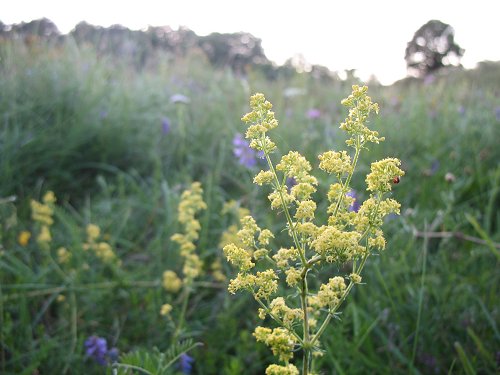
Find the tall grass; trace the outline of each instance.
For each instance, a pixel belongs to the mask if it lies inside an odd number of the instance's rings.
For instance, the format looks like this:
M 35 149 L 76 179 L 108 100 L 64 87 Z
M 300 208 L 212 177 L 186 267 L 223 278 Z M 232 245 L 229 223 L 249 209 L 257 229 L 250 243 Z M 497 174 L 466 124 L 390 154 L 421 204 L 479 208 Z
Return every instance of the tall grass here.
M 91 46 L 38 44 L 27 46 L 18 41 L 0 43 L 0 211 L 1 215 L 0 282 L 0 373 L 102 373 L 103 369 L 84 356 L 83 343 L 88 336 L 98 333 L 122 351 L 156 346 L 164 351 L 170 328 L 158 313 L 165 297 L 159 282 L 163 270 L 179 267 L 177 248 L 168 240 L 176 228 L 176 209 L 180 192 L 194 179 L 203 182 L 208 209 L 203 213 L 199 247 L 207 264 L 220 255 L 220 235 L 230 223 L 220 212 L 224 202 L 239 196 L 264 225 L 269 221 L 263 198 L 249 182 L 255 171 L 240 165 L 232 153 L 232 137 L 245 129 L 240 120 L 250 94 L 262 90 L 274 105 L 281 124 L 275 139 L 285 148 L 300 150 L 310 161 L 320 152 L 339 148 L 344 141 L 336 127 L 346 115 L 337 103 L 350 91 L 350 82 L 320 82 L 304 73 L 269 83 L 255 70 L 243 78 L 212 68 L 198 56 L 189 56 L 178 62 L 166 56 L 153 67 L 142 69 L 97 54 Z M 498 369 L 499 333 L 498 263 L 500 167 L 500 122 L 498 118 L 500 66 L 487 63 L 475 71 L 456 71 L 436 76 L 434 82 L 407 81 L 388 87 L 372 85 L 369 92 L 381 107 L 381 115 L 370 125 L 385 135 L 388 141 L 371 149 L 373 158 L 389 154 L 403 160 L 406 174 L 393 193 L 402 204 L 403 217 L 390 221 L 390 253 L 367 266 L 365 279 L 371 288 L 358 288 L 341 315 L 342 324 L 332 324 L 325 336 L 325 354 L 319 361 L 323 373 L 350 374 L 376 373 L 387 374 L 495 373 Z M 208 275 L 199 293 L 192 298 L 188 310 L 190 326 L 183 334 L 205 344 L 191 353 L 195 357 L 194 374 L 260 374 L 269 360 L 267 350 L 246 332 L 257 323 L 251 299 L 228 297 L 223 283 L 214 283 Z M 39 198 L 51 188 L 59 198 L 53 231 L 54 241 L 76 250 L 82 246 L 85 224 L 99 223 L 123 264 L 115 270 L 75 252 L 75 280 L 60 279 L 33 239 L 23 248 L 16 239 L 20 231 L 33 229 L 27 201 Z M 190 103 L 172 103 L 174 93 L 187 96 Z M 300 96 L 287 96 L 285 90 L 293 87 L 304 91 Z M 309 118 L 306 114 L 311 107 L 321 110 L 321 117 Z M 466 240 L 463 234 L 487 241 L 486 245 Z M 360 160 L 361 173 L 368 168 L 368 161 Z M 162 126 L 166 117 L 171 124 L 168 133 Z M 354 181 L 361 191 L 364 181 Z

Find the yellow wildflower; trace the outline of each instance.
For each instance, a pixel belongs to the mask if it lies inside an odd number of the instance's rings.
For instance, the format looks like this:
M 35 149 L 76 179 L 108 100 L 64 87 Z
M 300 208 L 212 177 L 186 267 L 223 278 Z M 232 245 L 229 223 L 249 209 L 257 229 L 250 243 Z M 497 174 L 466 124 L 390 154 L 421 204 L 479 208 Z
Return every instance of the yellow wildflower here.
M 23 247 L 27 246 L 28 243 L 31 237 L 31 233 L 28 231 L 21 231 L 18 236 L 18 241 L 19 245 L 23 246 Z
M 169 315 L 173 308 L 172 305 L 168 304 L 163 304 L 160 311 L 160 314 L 164 316 Z
M 37 237 L 37 242 L 38 242 L 42 244 L 48 244 L 52 239 L 50 231 L 48 226 L 47 225 L 43 225 L 41 228 L 39 235 Z
M 163 273 L 163 282 L 162 284 L 164 288 L 167 292 L 173 293 L 177 293 L 180 289 L 182 286 L 182 281 L 177 275 L 174 271 L 168 270 Z

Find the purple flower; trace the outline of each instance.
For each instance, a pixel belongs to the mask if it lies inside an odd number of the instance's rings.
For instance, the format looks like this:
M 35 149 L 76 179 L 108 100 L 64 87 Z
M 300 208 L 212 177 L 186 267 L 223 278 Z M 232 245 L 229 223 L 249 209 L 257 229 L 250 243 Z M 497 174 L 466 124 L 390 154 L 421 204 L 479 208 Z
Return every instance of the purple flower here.
M 99 337 L 94 335 L 89 337 L 84 344 L 86 351 L 86 356 L 91 358 L 101 365 L 105 365 L 107 363 L 106 359 L 107 351 L 108 353 L 106 339 Z
M 499 106 L 495 108 L 495 114 L 497 121 L 500 121 L 500 106 Z
M 289 192 L 291 191 L 292 187 L 296 185 L 297 183 L 297 181 L 292 177 L 287 177 L 285 183 L 287 187 Z
M 179 367 L 180 371 L 184 374 L 191 374 L 192 368 L 192 364 L 195 360 L 187 354 L 186 353 L 182 353 L 179 358 Z
M 114 347 L 110 349 L 107 354 L 108 357 L 111 362 L 115 362 L 118 361 L 119 354 L 119 350 L 115 347 Z
M 167 117 L 163 117 L 161 122 L 162 128 L 162 132 L 165 136 L 166 135 L 170 132 L 171 128 L 171 124 L 169 118 Z
M 352 204 L 348 207 L 348 210 L 351 212 L 358 212 L 359 208 L 360 208 L 360 204 L 359 204 L 356 192 L 354 189 L 351 189 L 350 191 L 346 193 L 347 196 L 353 198 L 354 200 Z
M 311 120 L 320 118 L 322 113 L 321 112 L 319 109 L 315 108 L 310 108 L 306 113 L 306 117 Z
M 263 154 L 262 152 L 257 153 L 256 151 L 249 147 L 249 142 L 245 140 L 241 134 L 237 133 L 233 139 L 233 154 L 237 157 L 240 164 L 246 166 L 244 167 L 250 168 L 254 167 L 257 163 L 256 156 L 262 158 Z

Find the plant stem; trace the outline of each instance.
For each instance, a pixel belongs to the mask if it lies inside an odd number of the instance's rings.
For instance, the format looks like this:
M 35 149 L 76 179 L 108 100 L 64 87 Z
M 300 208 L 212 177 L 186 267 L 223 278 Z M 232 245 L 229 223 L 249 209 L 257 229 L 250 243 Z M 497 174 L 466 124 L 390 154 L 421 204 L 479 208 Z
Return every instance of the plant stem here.
M 307 375 L 309 371 L 309 366 L 311 350 L 311 342 L 310 338 L 308 317 L 307 304 L 308 287 L 307 280 L 307 268 L 301 277 L 301 295 L 300 293 L 301 301 L 301 305 L 303 312 L 303 375 Z
M 176 328 L 172 337 L 172 345 L 174 345 L 179 336 L 181 331 L 184 324 L 186 311 L 187 309 L 188 301 L 190 293 L 190 288 L 191 288 L 190 284 L 187 284 L 184 290 L 184 297 L 180 315 L 179 318 Z
M 294 229 L 292 220 L 282 192 L 282 186 L 280 182 L 267 150 L 263 150 L 269 167 L 272 173 L 274 178 L 274 182 L 276 186 L 276 190 L 280 197 L 281 204 L 285 214 L 287 220 L 288 226 L 292 234 L 293 239 L 299 253 L 303 267 L 306 263 L 305 253 L 304 249 L 301 247 L 300 242 Z
M 353 287 L 354 287 L 354 284 L 351 280 L 344 293 L 337 304 L 331 309 L 319 329 L 310 341 L 311 347 L 316 342 L 323 333 L 335 313 L 347 297 Z M 369 253 L 363 256 L 361 263 L 355 273 L 360 274 L 366 263 L 367 257 L 368 259 Z

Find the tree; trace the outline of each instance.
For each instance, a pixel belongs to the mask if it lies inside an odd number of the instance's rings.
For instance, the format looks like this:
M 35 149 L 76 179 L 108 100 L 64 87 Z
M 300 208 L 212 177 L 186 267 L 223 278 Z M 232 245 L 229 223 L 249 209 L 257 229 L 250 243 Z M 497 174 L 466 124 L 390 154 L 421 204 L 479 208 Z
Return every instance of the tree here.
M 405 57 L 408 71 L 413 73 L 417 76 L 424 76 L 448 65 L 459 65 L 460 59 L 463 55 L 464 51 L 454 40 L 454 31 L 451 26 L 438 20 L 431 20 L 418 29 L 414 35 L 412 40 L 408 43 L 405 53 Z

